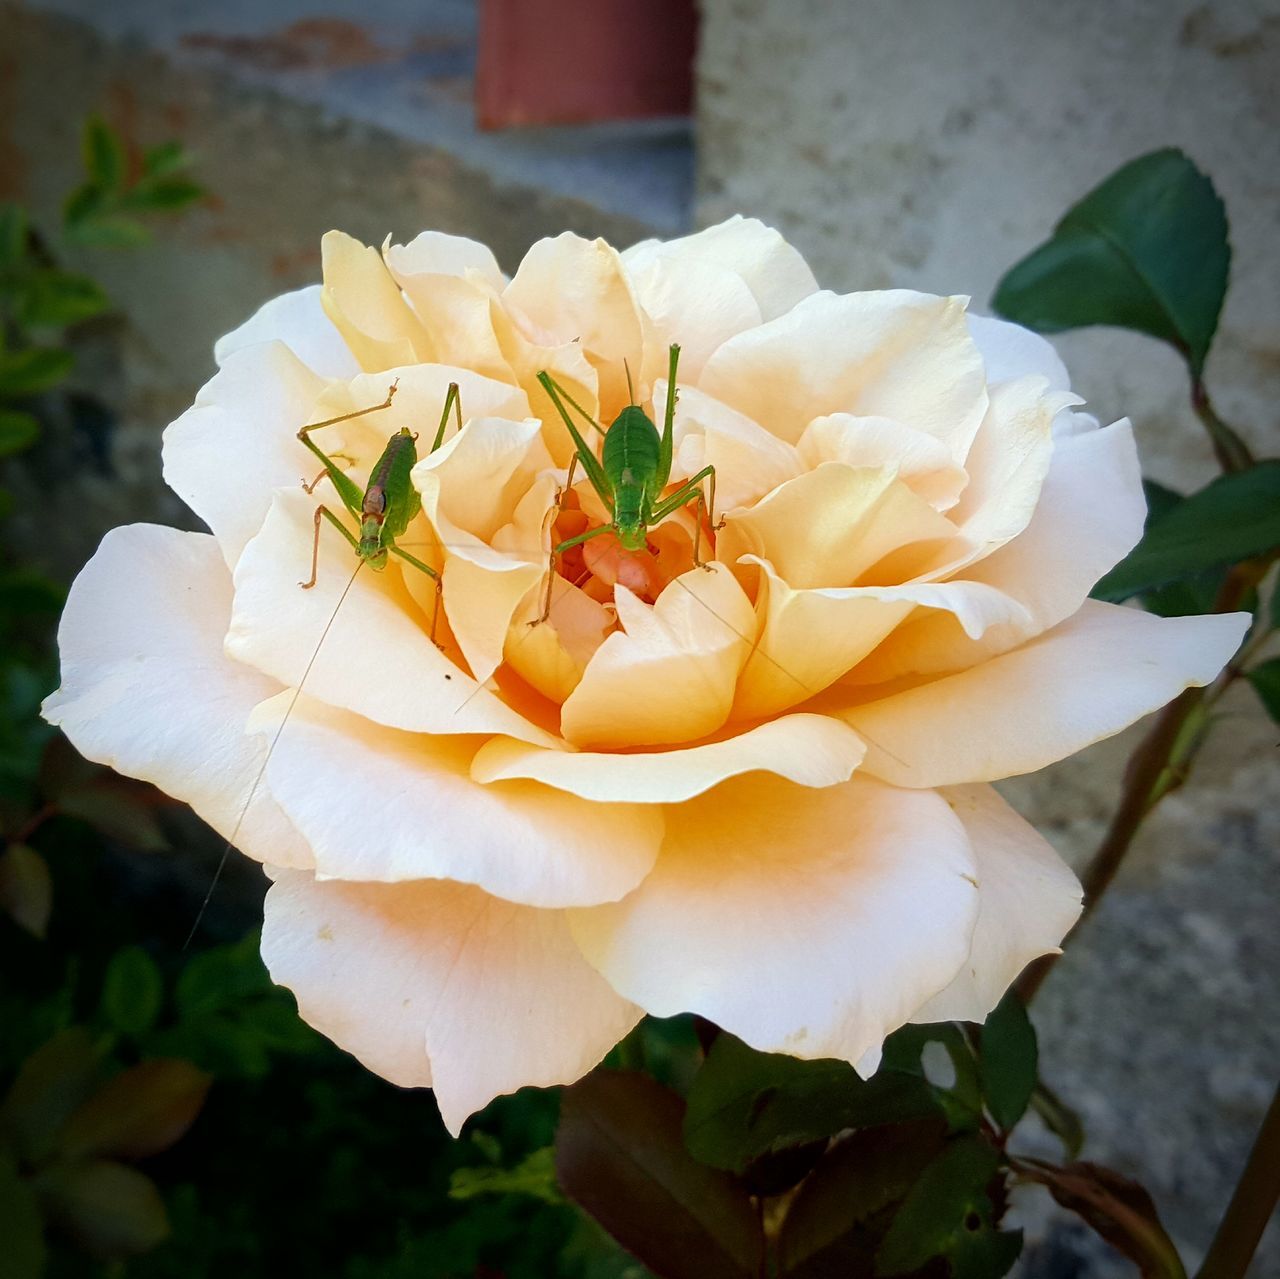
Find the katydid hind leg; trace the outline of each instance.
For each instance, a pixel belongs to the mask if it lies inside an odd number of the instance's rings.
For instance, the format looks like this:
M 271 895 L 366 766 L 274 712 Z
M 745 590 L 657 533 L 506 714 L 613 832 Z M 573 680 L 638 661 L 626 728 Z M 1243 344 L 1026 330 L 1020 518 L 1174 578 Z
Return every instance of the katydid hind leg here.
M 316 584 L 318 569 L 318 556 L 321 519 L 325 518 L 339 531 L 358 554 L 360 542 L 327 507 L 322 504 L 317 506 L 314 517 L 314 532 L 312 552 L 311 575 L 308 581 L 298 583 L 304 589 L 311 589 Z
M 457 430 L 461 432 L 463 423 L 460 401 L 460 389 L 458 383 L 454 382 L 449 385 L 437 431 L 428 453 L 433 453 L 441 447 L 447 427 L 451 409 L 455 413 Z

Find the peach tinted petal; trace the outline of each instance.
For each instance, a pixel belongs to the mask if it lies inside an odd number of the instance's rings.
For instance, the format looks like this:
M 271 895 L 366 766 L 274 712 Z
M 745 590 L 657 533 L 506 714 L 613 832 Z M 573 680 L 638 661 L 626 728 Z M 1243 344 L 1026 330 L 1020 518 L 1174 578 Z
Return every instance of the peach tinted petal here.
M 432 878 L 475 884 L 496 896 L 534 906 L 582 905 L 617 899 L 636 886 L 653 865 L 664 828 L 660 813 L 651 806 L 592 803 L 527 780 L 481 786 L 469 774 L 477 743 L 474 737 L 441 737 L 387 729 L 304 698 L 298 701 L 276 743 L 267 771 L 272 793 L 313 851 L 317 875 L 359 881 L 401 881 Z M 285 693 L 254 715 L 254 728 L 271 736 L 293 695 Z
M 622 629 L 609 636 L 588 663 L 580 682 L 563 705 L 561 731 L 568 740 L 581 747 L 611 748 L 691 741 L 715 731 L 725 722 L 732 702 L 735 682 L 755 634 L 755 617 L 751 604 L 728 568 L 714 563 L 705 570 L 695 569 L 674 580 L 650 607 L 621 585 L 615 587 L 615 604 Z
M 310 866 L 311 853 L 259 779 L 268 746 L 259 738 L 245 735 L 251 708 L 280 689 L 273 680 L 224 656 L 222 645 L 231 605 L 231 581 L 212 537 L 139 523 L 111 530 L 73 585 L 58 629 L 63 683 L 45 702 L 43 712 L 87 758 L 154 784 L 185 803 L 250 856 L 282 865 Z
M 703 390 L 742 411 L 784 440 L 795 443 L 813 418 L 837 412 L 890 418 L 943 440 L 962 459 L 986 408 L 986 387 L 981 356 L 968 335 L 962 299 L 934 297 L 903 290 L 836 295 L 822 291 L 804 299 L 784 316 L 730 339 L 709 359 L 699 383 Z
M 909 621 L 859 674 L 868 683 L 912 673 L 928 674 L 968 667 L 1011 648 L 1063 621 L 1078 609 L 1095 583 L 1136 544 L 1142 533 L 1146 513 L 1136 449 L 1129 423 L 1124 419 L 1108 427 L 1057 438 L 1051 465 L 1030 523 L 1020 535 L 965 570 L 966 578 L 991 585 L 1024 605 L 1029 615 L 1025 625 L 1014 621 L 994 625 L 979 638 L 966 636 L 953 618 L 931 613 Z
M 968 482 L 967 473 L 955 463 L 947 446 L 933 436 L 885 418 L 833 414 L 817 418 L 809 425 L 795 448 L 810 470 L 825 462 L 839 462 L 852 467 L 892 467 L 909 487 L 938 510 L 945 511 L 952 507 Z
M 423 276 L 439 279 L 470 277 L 496 291 L 503 288 L 506 281 L 491 250 L 484 244 L 466 237 L 429 230 L 421 233 L 406 245 L 388 244 L 384 246 L 383 255 L 388 268 L 399 283 L 410 277 Z
M 770 561 L 781 578 L 797 588 L 855 585 L 867 570 L 904 545 L 951 537 L 955 526 L 897 478 L 892 468 L 854 468 L 830 461 L 780 486 L 755 506 L 730 515 L 718 541 L 718 558 L 731 563 L 748 553 Z
M 857 777 L 842 785 L 807 793 L 781 780 L 754 777 L 726 783 L 683 807 L 653 872 L 638 889 L 618 903 L 570 912 L 574 935 L 587 958 L 621 994 L 657 1017 L 692 1010 L 763 1050 L 857 1062 L 954 978 L 969 952 L 978 906 L 973 857 L 962 825 L 940 796 L 899 790 Z
M 217 363 L 222 366 L 238 351 L 255 344 L 276 341 L 284 343 L 300 361 L 321 377 L 347 379 L 359 372 L 359 365 L 337 329 L 325 313 L 321 300 L 322 286 L 312 285 L 276 297 L 264 303 L 251 318 L 218 340 L 214 352 Z
M 310 590 L 299 589 L 310 568 L 316 498 L 296 490 L 278 492 L 261 532 L 248 546 L 237 567 L 235 600 L 226 651 L 292 687 L 305 677 L 305 691 L 313 697 L 396 729 L 437 733 L 500 732 L 537 743 L 554 740 L 477 684 L 435 647 L 428 636 L 425 618 L 406 590 L 399 572 L 359 569 L 352 549 L 326 521 L 321 524 L 321 551 L 316 586 Z
M 338 231 L 330 231 L 322 238 L 323 304 L 325 312 L 365 371 L 374 372 L 430 359 L 431 349 L 427 333 L 401 294 L 378 251 Z
M 1038 832 L 1020 816 L 989 786 L 976 785 L 944 789 L 942 794 L 964 826 L 973 848 L 979 884 L 979 911 L 968 960 L 951 984 L 916 1012 L 912 1021 L 983 1021 L 1029 961 L 1056 950 L 1080 914 L 1082 889 L 1074 874 Z
M 692 476 L 709 464 L 716 468 L 716 509 L 718 514 L 753 503 L 783 483 L 800 475 L 803 469 L 795 448 L 772 436 L 752 420 L 692 387 L 681 385 L 673 434 L 676 461 L 675 478 Z M 655 385 L 655 403 L 664 403 L 667 383 L 664 378 Z
M 563 913 L 504 903 L 471 886 L 436 880 L 389 885 L 318 881 L 306 873 L 284 872 L 267 894 L 262 944 L 263 956 L 274 979 L 294 991 L 303 1017 L 382 1076 L 402 1086 L 432 1085 L 447 1128 L 456 1136 L 468 1116 L 497 1096 L 523 1087 L 570 1083 L 588 1071 L 639 1019 L 640 1011 L 615 994 L 584 960 L 570 937 Z
M 828 708 L 853 726 L 869 743 L 865 769 L 900 786 L 925 787 L 994 780 L 1037 770 L 1113 734 L 1162 705 L 1185 688 L 1210 683 L 1238 646 L 1251 618 L 1244 613 L 1164 619 L 1137 610 L 1087 601 L 1073 617 L 1016 649 L 967 670 L 856 705 L 840 708 L 834 699 Z
M 679 803 L 713 788 L 726 779 L 747 773 L 770 773 L 807 788 L 831 787 L 849 779 L 866 752 L 859 737 L 838 720 L 819 715 L 795 714 L 783 716 L 719 741 L 663 752 L 600 753 L 545 749 L 504 738 L 494 738 L 479 749 L 472 766 L 472 776 L 483 783 L 518 778 L 532 779 L 598 802 Z
M 755 300 L 763 320 L 771 320 L 788 311 L 802 299 L 817 290 L 817 284 L 807 263 L 779 232 L 756 219 L 736 215 L 722 222 L 690 235 L 667 241 L 647 240 L 625 251 L 622 256 L 628 266 L 640 266 L 656 258 L 668 260 L 682 267 L 694 263 L 705 263 L 731 271 L 746 284 Z
M 1018 325 L 993 317 L 979 315 L 969 311 L 966 316 L 968 330 L 982 356 L 988 383 L 993 384 L 1033 375 L 1044 377 L 1052 390 L 1070 390 L 1070 381 L 1066 368 L 1054 347 L 1042 336 Z
M 319 420 L 313 412 L 329 384 L 314 374 L 282 343 L 270 342 L 248 346 L 228 355 L 221 370 L 198 392 L 195 404 L 165 430 L 163 449 L 164 480 L 211 529 L 228 565 L 233 566 L 247 543 L 262 528 L 275 487 L 298 485 L 305 474 L 309 479 L 317 468 L 316 460 L 295 437 L 296 431 L 310 420 Z

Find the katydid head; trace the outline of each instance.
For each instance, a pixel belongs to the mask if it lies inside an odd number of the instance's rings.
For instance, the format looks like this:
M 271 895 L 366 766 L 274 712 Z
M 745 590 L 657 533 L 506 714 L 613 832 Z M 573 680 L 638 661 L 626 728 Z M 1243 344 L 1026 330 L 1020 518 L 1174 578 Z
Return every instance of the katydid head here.
M 630 552 L 647 549 L 647 528 L 645 522 L 638 515 L 618 514 L 614 519 L 611 526 L 617 537 L 618 542 L 623 549 Z

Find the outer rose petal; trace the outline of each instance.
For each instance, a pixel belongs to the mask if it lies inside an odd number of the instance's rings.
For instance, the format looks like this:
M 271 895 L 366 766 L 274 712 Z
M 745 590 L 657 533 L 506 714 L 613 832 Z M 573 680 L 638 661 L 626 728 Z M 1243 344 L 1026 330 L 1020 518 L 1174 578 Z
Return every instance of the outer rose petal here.
M 1044 377 L 1052 390 L 1070 390 L 1070 380 L 1067 370 L 1056 350 L 1046 339 L 1028 329 L 998 318 L 979 315 L 969 311 L 966 316 L 968 329 L 983 358 L 987 381 L 992 385 L 1033 374 Z
M 547 750 L 505 738 L 494 738 L 479 749 L 472 766 L 472 777 L 484 783 L 516 778 L 533 779 L 591 800 L 606 802 L 678 803 L 711 789 L 726 779 L 751 772 L 772 773 L 805 787 L 822 788 L 848 781 L 866 752 L 863 743 L 845 724 L 825 716 L 796 714 L 783 716 L 720 741 L 662 752 L 597 753 Z
M 625 251 L 621 256 L 628 266 L 639 266 L 656 258 L 669 260 L 681 267 L 691 263 L 708 263 L 731 270 L 741 278 L 754 296 L 763 320 L 768 321 L 788 311 L 805 297 L 817 291 L 816 280 L 804 259 L 777 230 L 757 220 L 735 215 L 721 223 L 687 236 L 668 241 L 646 240 Z
M 761 1050 L 857 1062 L 954 977 L 967 956 L 978 908 L 973 857 L 961 823 L 938 795 L 899 790 L 857 777 L 843 785 L 808 793 L 773 778 L 734 780 L 685 805 L 670 828 L 658 866 L 638 889 L 619 903 L 569 912 L 575 937 L 588 959 L 619 992 L 658 1017 L 688 1010 L 704 1015 Z
M 273 979 L 295 991 L 303 1017 L 382 1076 L 401 1086 L 432 1085 L 446 1126 L 456 1136 L 468 1116 L 496 1096 L 527 1085 L 548 1086 L 572 1082 L 585 1073 L 639 1021 L 640 1011 L 619 997 L 584 961 L 571 939 L 563 914 L 501 902 L 470 886 L 434 881 L 388 885 L 315 881 L 308 873 L 284 872 L 273 885 L 266 898 L 262 952 Z
M 280 691 L 276 682 L 225 657 L 221 648 L 231 604 L 230 579 L 212 537 L 140 523 L 111 530 L 73 584 L 58 631 L 63 683 L 44 703 L 43 712 L 86 757 L 153 784 L 190 805 L 221 834 L 251 856 L 286 866 L 311 866 L 311 853 L 259 780 L 267 745 L 244 731 L 252 706 Z
M 865 770 L 900 786 L 929 787 L 1000 779 L 1034 771 L 1120 731 L 1190 686 L 1203 686 L 1214 678 L 1238 646 L 1251 619 L 1247 613 L 1163 619 L 1134 609 L 1087 601 L 1075 616 L 1023 646 L 972 668 L 854 706 L 824 708 L 849 722 L 869 743 Z
M 840 295 L 823 292 L 811 295 L 782 317 L 729 340 L 709 359 L 699 383 L 703 390 L 755 419 L 783 440 L 795 443 L 813 418 L 837 412 L 891 418 L 945 441 L 959 460 L 964 457 L 986 407 L 986 384 L 981 356 L 967 333 L 962 300 L 898 290 Z
M 425 276 L 461 278 L 469 276 L 497 291 L 502 289 L 506 282 L 493 253 L 486 245 L 466 237 L 428 230 L 422 232 L 406 245 L 388 244 L 384 246 L 383 255 L 389 269 L 401 284 L 404 277 Z
M 276 341 L 284 342 L 299 360 L 322 378 L 348 379 L 359 372 L 359 365 L 337 329 L 323 310 L 321 285 L 312 285 L 276 297 L 264 303 L 250 319 L 217 341 L 214 351 L 216 363 L 223 365 L 239 350 L 260 343 Z
M 915 1013 L 912 1021 L 983 1021 L 1028 962 L 1041 955 L 1055 951 L 1080 914 L 1082 889 L 1074 874 L 1038 832 L 1020 816 L 988 785 L 948 788 L 942 792 L 969 835 L 978 869 L 979 913 L 968 960 L 952 983 Z
M 737 678 L 756 633 L 753 607 L 727 566 L 712 562 L 706 571 L 695 569 L 674 580 L 649 607 L 619 583 L 615 588 L 615 603 L 622 629 L 611 634 L 588 662 L 582 678 L 562 707 L 561 731 L 567 740 L 581 747 L 611 748 L 692 741 L 718 730 L 728 717 Z
M 244 552 L 237 567 L 235 604 L 226 641 L 227 651 L 290 686 L 297 686 L 306 672 L 305 691 L 313 697 L 396 729 L 444 734 L 497 732 L 548 745 L 556 740 L 477 685 L 441 653 L 429 639 L 424 617 L 408 593 L 398 572 L 359 569 L 351 548 L 327 522 L 321 524 L 321 548 L 317 585 L 307 592 L 298 587 L 310 564 L 316 500 L 298 490 L 279 490 L 262 530 Z
M 471 780 L 470 767 L 477 745 L 474 737 L 441 737 L 387 729 L 303 697 L 297 703 L 276 743 L 267 771 L 271 792 L 312 849 L 316 874 L 351 881 L 395 881 L 443 879 L 478 885 L 493 895 L 532 906 L 553 907 L 615 900 L 636 886 L 653 865 L 662 836 L 662 816 L 651 806 L 591 803 L 532 782 L 514 781 L 485 787 Z M 255 715 L 255 726 L 272 734 L 293 694 L 282 694 Z
M 164 480 L 211 529 L 228 565 L 233 567 L 244 547 L 262 526 L 275 488 L 299 483 L 301 475 L 315 466 L 315 459 L 295 437 L 296 430 L 310 420 L 327 383 L 315 375 L 290 349 L 278 342 L 265 342 L 231 352 L 224 359 L 222 369 L 198 392 L 195 404 L 165 430 L 163 448 Z

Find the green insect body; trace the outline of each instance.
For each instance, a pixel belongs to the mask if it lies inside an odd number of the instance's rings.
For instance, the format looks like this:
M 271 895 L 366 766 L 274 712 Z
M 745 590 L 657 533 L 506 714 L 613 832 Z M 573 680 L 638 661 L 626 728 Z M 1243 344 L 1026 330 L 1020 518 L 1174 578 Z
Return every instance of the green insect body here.
M 678 345 L 670 345 L 668 384 L 662 433 L 639 405 L 630 404 L 620 412 L 605 433 L 599 459 L 570 417 L 566 402 L 598 430 L 602 429 L 592 419 L 545 370 L 537 378 L 547 392 L 574 440 L 575 452 L 566 483 L 557 499 L 557 511 L 564 492 L 572 486 L 574 469 L 580 462 L 593 488 L 610 515 L 610 524 L 598 526 L 552 547 L 543 612 L 533 625 L 543 622 L 549 615 L 556 559 L 567 550 L 606 533 L 613 533 L 624 550 L 637 551 L 646 548 L 648 530 L 692 501 L 714 522 L 715 470 L 709 464 L 664 499 L 672 467 Z M 695 526 L 694 563 L 699 567 L 708 567 L 700 558 L 701 517 Z M 702 491 L 706 480 L 709 496 Z
M 404 427 L 392 435 L 372 470 L 364 491 L 309 437 L 316 430 L 391 407 L 396 388 L 393 383 L 384 403 L 302 427 L 297 437 L 324 465 L 314 482 L 303 486 L 309 494 L 326 476 L 331 481 L 345 510 L 358 523 L 359 533 L 353 533 L 339 516 L 323 504 L 316 507 L 310 580 L 298 584 L 308 590 L 316 583 L 321 519 L 327 519 L 347 540 L 361 563 L 379 572 L 385 569 L 389 556 L 394 555 L 430 576 L 436 583 L 437 601 L 432 624 L 433 639 L 438 615 L 441 580 L 438 571 L 395 544 L 421 509 L 421 499 L 409 476 L 418 458 L 415 433 Z M 450 384 L 439 426 L 429 452 L 434 452 L 442 444 L 451 409 L 461 430 L 462 422 L 458 384 Z

